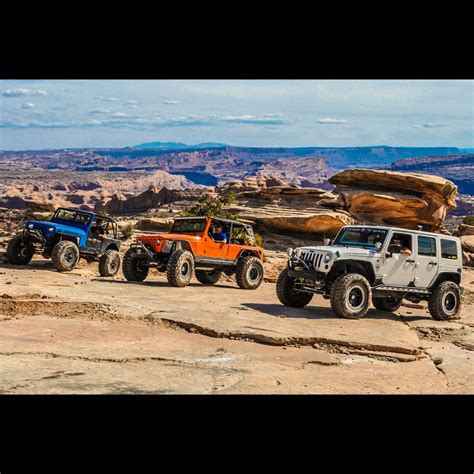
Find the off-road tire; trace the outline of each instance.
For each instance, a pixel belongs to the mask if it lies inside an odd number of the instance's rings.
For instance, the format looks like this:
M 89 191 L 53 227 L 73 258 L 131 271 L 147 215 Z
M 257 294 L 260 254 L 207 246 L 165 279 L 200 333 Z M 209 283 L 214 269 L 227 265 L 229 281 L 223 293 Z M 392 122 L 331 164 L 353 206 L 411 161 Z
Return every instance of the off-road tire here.
M 356 273 L 350 273 L 339 276 L 332 285 L 330 297 L 331 306 L 336 315 L 348 319 L 358 319 L 366 315 L 369 307 L 371 292 L 369 281 L 363 275 Z
M 313 297 L 313 294 L 309 293 L 294 292 L 293 287 L 293 283 L 296 280 L 288 275 L 288 268 L 285 268 L 280 274 L 277 280 L 276 285 L 276 290 L 277 296 L 280 302 L 284 305 L 290 307 L 301 308 L 309 304 Z
M 54 268 L 59 272 L 65 272 L 73 270 L 79 260 L 80 256 L 79 250 L 77 246 L 74 242 L 64 240 L 59 242 L 54 246 L 51 257 Z
M 7 251 L 6 255 L 9 262 L 16 265 L 27 265 L 31 260 L 34 254 L 34 249 L 32 246 L 25 243 L 22 235 L 16 235 L 8 242 Z
M 198 281 L 203 284 L 208 285 L 213 285 L 217 283 L 220 279 L 222 274 L 222 271 L 218 270 L 204 271 L 206 270 L 195 270 L 195 276 Z
M 388 312 L 394 312 L 398 310 L 402 304 L 403 298 L 397 298 L 390 296 L 388 297 L 373 297 L 372 302 L 373 306 L 378 310 Z
M 123 259 L 122 266 L 122 270 L 125 278 L 129 281 L 141 282 L 145 280 L 148 275 L 149 271 L 149 266 L 137 266 L 138 261 L 144 259 L 139 259 L 133 258 L 130 248 L 125 253 Z
M 190 251 L 183 249 L 178 249 L 169 258 L 166 272 L 168 281 L 171 286 L 178 287 L 186 287 L 190 282 L 194 272 L 194 259 L 193 255 Z
M 257 257 L 251 256 L 244 257 L 238 262 L 236 270 L 236 279 L 238 286 L 242 289 L 255 289 L 259 287 L 263 280 L 264 272 L 263 264 Z
M 101 276 L 105 277 L 109 277 L 113 276 L 117 274 L 120 268 L 120 255 L 118 251 L 113 249 L 109 249 L 100 257 L 99 262 L 99 272 Z
M 445 281 L 436 286 L 428 300 L 428 306 L 430 314 L 435 320 L 445 320 L 456 319 L 461 309 L 461 291 L 458 285 L 451 281 Z

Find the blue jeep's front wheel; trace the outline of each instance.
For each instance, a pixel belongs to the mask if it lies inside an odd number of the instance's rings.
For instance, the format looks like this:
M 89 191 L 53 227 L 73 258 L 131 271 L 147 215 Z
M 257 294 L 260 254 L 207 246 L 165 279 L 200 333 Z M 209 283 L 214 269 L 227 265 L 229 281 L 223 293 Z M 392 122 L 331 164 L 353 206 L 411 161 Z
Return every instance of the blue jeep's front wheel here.
M 62 272 L 70 271 L 74 269 L 80 257 L 79 250 L 77 246 L 74 242 L 64 240 L 57 243 L 54 247 L 51 256 L 53 265 L 57 271 Z
M 30 262 L 32 258 L 34 253 L 34 249 L 32 245 L 25 241 L 25 240 L 21 234 L 17 235 L 10 240 L 7 247 L 7 259 L 12 263 L 18 265 L 26 265 Z

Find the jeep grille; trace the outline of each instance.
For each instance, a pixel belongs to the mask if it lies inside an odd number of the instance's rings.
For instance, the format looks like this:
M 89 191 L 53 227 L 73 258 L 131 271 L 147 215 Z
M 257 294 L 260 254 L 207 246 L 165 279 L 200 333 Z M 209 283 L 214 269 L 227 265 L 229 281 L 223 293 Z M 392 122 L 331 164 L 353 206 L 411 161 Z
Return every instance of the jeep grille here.
M 317 270 L 321 264 L 322 262 L 323 257 L 323 253 L 319 253 L 314 251 L 303 251 L 301 255 L 301 259 L 309 266 L 312 267 Z

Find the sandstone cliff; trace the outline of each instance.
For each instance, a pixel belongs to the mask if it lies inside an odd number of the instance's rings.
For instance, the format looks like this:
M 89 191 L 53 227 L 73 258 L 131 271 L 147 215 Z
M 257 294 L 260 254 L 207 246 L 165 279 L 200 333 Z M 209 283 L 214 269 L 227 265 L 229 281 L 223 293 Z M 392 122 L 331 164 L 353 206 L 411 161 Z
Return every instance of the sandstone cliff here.
M 405 173 L 381 170 L 349 169 L 330 177 L 329 182 L 337 187 L 332 191 L 338 195 L 337 199 L 342 208 L 349 212 L 353 218 L 362 223 L 392 225 L 415 229 L 420 225 L 427 229 L 435 231 L 440 230 L 446 215 L 447 209 L 456 207 L 457 188 L 452 182 L 436 176 L 410 173 Z

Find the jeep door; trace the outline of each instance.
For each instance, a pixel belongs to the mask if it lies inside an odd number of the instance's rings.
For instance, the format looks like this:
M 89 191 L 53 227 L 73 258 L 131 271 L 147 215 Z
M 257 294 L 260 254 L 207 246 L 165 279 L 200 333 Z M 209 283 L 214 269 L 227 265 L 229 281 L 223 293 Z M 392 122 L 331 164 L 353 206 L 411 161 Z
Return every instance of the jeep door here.
M 212 224 L 208 229 L 206 233 L 203 237 L 202 247 L 202 253 L 201 257 L 205 259 L 213 260 L 217 261 L 222 260 L 227 260 L 228 258 L 229 245 L 228 242 L 214 240 L 211 235 L 213 226 L 219 224 L 219 221 L 212 220 Z M 226 230 L 224 226 L 224 231 Z M 228 236 L 228 231 L 226 235 Z
M 407 286 L 414 281 L 414 257 L 397 253 L 388 254 L 388 246 L 393 243 L 395 235 L 402 237 L 413 253 L 413 239 L 411 234 L 399 232 L 395 232 L 390 235 L 385 244 L 382 254 L 381 263 L 379 271 L 382 275 L 382 280 L 383 284 L 393 286 Z
M 436 277 L 438 272 L 438 260 L 439 250 L 437 247 L 437 239 L 433 237 L 421 235 L 418 235 L 416 239 L 415 260 L 415 287 L 425 288 L 429 287 Z

